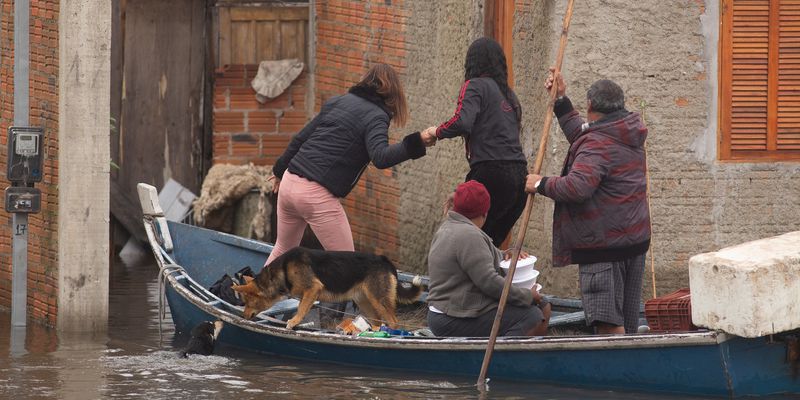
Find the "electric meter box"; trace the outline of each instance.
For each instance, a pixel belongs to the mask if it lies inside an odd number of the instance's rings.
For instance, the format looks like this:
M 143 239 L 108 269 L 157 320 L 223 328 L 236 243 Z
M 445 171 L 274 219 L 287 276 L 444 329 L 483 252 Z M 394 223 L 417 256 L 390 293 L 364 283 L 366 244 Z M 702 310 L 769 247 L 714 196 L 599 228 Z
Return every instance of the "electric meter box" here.
M 42 179 L 42 163 L 43 129 L 38 127 L 10 127 L 8 131 L 8 144 L 7 177 L 9 181 L 27 183 L 40 182 Z
M 41 206 L 41 193 L 38 188 L 22 187 L 8 187 L 5 192 L 5 211 L 11 213 L 39 213 Z

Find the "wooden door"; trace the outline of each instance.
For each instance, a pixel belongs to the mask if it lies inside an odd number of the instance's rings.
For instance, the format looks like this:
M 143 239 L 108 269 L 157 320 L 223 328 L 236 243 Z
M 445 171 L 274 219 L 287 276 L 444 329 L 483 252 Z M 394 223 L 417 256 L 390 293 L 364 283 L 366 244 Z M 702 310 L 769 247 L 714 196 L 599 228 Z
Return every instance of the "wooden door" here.
M 145 182 L 160 188 L 170 177 L 199 195 L 203 175 L 208 166 L 210 154 L 204 139 L 208 101 L 206 97 L 207 68 L 206 47 L 208 41 L 206 0 L 115 0 L 115 22 L 120 25 L 114 31 L 112 58 L 112 75 L 112 118 L 112 158 L 115 165 L 112 169 L 112 213 L 116 219 L 122 221 L 128 231 L 140 231 L 141 222 L 135 184 Z

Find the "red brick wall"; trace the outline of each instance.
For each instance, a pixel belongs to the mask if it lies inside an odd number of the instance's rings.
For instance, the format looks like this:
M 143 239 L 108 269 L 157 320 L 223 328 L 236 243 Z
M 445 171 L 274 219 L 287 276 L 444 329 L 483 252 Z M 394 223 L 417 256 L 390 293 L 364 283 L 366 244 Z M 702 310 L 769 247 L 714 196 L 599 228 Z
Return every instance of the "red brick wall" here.
M 31 0 L 30 49 L 30 125 L 44 127 L 44 156 L 43 181 L 35 185 L 42 190 L 42 213 L 30 215 L 29 222 L 28 280 L 28 316 L 54 327 L 56 320 L 58 288 L 57 242 L 58 184 L 58 22 L 59 5 L 57 0 Z M 14 14 L 12 2 L 3 2 L 0 26 L 0 133 L 0 186 L 4 188 L 10 185 L 6 179 L 7 139 L 7 128 L 13 124 L 13 18 Z M 11 307 L 11 265 L 12 261 L 11 244 L 11 216 L 0 209 L 0 301 L 0 307 Z
M 215 74 L 213 124 L 213 163 L 244 164 L 251 162 L 258 165 L 271 165 L 284 150 L 293 134 L 297 132 L 304 126 L 307 119 L 306 110 L 307 77 L 304 71 L 283 94 L 263 104 L 258 102 L 250 83 L 257 73 L 258 65 L 230 65 L 219 69 Z
M 361 77 L 372 64 L 380 62 L 389 64 L 402 75 L 406 69 L 406 49 L 405 30 L 410 11 L 406 9 L 404 2 L 395 0 L 388 5 L 385 0 L 357 1 L 326 0 L 316 2 L 316 32 L 315 105 L 318 110 L 322 102 L 334 96 L 341 95 Z M 356 249 L 383 254 L 395 261 L 399 258 L 398 246 L 398 226 L 399 186 L 393 169 L 379 170 L 370 165 L 357 186 L 344 202 L 353 233 Z M 390 132 L 390 142 L 397 142 L 406 131 L 392 128 Z
M 329 98 L 345 93 L 373 63 L 381 62 L 390 64 L 402 75 L 406 68 L 406 53 L 405 30 L 409 12 L 402 1 L 392 1 L 390 6 L 386 1 L 348 1 L 331 0 L 316 2 L 316 46 L 315 89 L 314 98 L 316 111 Z M 256 102 L 250 83 L 256 72 L 256 65 L 232 65 L 217 71 L 214 93 L 213 150 L 214 163 L 240 164 L 250 162 L 257 164 L 272 164 L 285 148 L 292 135 L 299 131 L 308 119 L 305 113 L 306 76 L 302 75 L 285 94 L 269 103 L 262 105 Z M 357 186 L 344 202 L 357 249 L 384 254 L 395 260 L 398 256 L 397 216 L 399 201 L 399 189 L 393 169 L 381 170 L 369 167 Z M 390 131 L 390 142 L 398 141 L 404 131 Z

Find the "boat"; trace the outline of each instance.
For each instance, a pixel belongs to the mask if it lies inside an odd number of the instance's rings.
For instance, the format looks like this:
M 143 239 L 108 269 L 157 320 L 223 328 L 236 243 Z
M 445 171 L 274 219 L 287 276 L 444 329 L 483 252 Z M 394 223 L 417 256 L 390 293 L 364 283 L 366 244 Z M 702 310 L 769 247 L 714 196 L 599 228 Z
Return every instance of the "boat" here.
M 221 343 L 254 352 L 334 363 L 478 377 L 488 342 L 487 338 L 445 338 L 425 336 L 358 337 L 312 328 L 287 329 L 283 320 L 274 316 L 292 310 L 291 302 L 277 305 L 251 321 L 241 317 L 242 308 L 223 301 L 206 289 L 223 274 L 232 274 L 244 267 L 262 266 L 272 248 L 270 244 L 164 219 L 154 187 L 140 183 L 139 188 L 148 240 L 161 271 L 166 299 L 176 331 L 187 332 L 201 321 L 222 320 L 225 326 L 217 340 Z M 724 332 L 703 330 L 690 332 L 659 333 L 605 336 L 601 335 L 531 337 L 502 337 L 497 339 L 488 373 L 489 379 L 539 383 L 610 390 L 658 392 L 729 397 L 800 393 L 798 331 L 751 339 L 738 337 Z

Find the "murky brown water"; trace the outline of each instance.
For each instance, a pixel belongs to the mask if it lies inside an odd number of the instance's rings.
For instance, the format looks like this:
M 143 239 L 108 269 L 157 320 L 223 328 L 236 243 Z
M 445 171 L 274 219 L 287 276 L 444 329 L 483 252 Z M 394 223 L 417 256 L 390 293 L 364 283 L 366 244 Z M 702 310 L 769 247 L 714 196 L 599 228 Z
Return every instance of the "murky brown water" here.
M 168 315 L 160 337 L 157 315 L 157 268 L 150 260 L 126 264 L 120 260 L 113 266 L 111 277 L 109 331 L 106 335 L 56 335 L 56 331 L 36 325 L 27 326 L 25 348 L 11 339 L 10 314 L 0 310 L 0 399 L 181 399 L 317 398 L 362 399 L 454 399 L 479 398 L 472 378 L 414 374 L 368 368 L 364 369 L 246 353 L 232 348 L 218 347 L 215 356 L 180 359 L 176 353 L 187 341 L 187 337 L 176 337 Z M 584 399 L 679 399 L 671 396 L 584 390 L 540 385 L 528 385 L 493 382 L 487 398 Z

